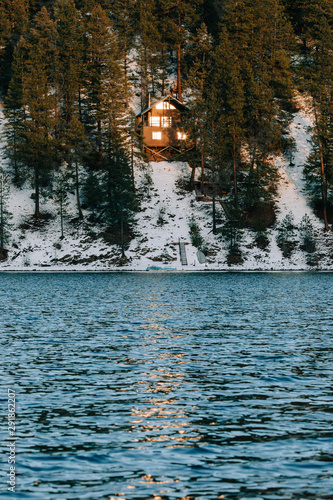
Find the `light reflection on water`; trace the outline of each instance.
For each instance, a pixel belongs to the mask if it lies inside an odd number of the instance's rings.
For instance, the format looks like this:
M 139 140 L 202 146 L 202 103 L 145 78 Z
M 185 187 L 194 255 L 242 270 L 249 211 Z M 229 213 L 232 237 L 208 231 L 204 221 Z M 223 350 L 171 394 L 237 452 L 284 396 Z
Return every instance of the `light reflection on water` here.
M 287 274 L 81 274 L 1 275 L 0 307 L 1 321 L 1 380 L 5 395 L 8 384 L 16 388 L 18 409 L 18 492 L 15 498 L 48 499 L 181 499 L 324 499 L 333 498 L 332 453 L 332 308 L 333 274 Z M 7 472 L 5 466 L 1 472 L 3 478 Z

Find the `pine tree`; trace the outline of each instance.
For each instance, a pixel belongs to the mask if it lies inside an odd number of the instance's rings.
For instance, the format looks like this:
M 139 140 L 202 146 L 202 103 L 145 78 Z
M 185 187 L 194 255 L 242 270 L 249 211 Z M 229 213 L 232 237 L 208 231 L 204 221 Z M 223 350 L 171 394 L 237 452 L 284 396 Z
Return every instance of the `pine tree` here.
M 63 239 L 64 237 L 64 218 L 66 217 L 69 204 L 68 198 L 69 180 L 69 176 L 67 170 L 61 170 L 57 173 L 56 180 L 54 190 L 54 199 L 57 206 L 57 211 L 60 218 L 60 222 L 61 234 L 60 238 Z
M 312 106 L 314 118 L 312 141 L 313 147 L 305 168 L 305 173 L 308 179 L 308 185 L 315 201 L 321 199 L 325 229 L 329 230 L 327 209 L 332 188 L 333 164 L 333 107 L 332 103 L 333 87 L 333 58 L 332 54 L 333 46 L 333 5 L 328 0 L 321 0 L 317 3 L 309 5 L 307 12 L 309 21 L 307 36 L 312 42 L 307 45 L 307 50 L 303 57 L 303 73 L 305 88 L 312 98 Z
M 6 42 L 7 42 L 10 35 L 11 29 L 11 25 L 9 17 L 9 14 L 6 7 L 7 7 L 7 3 L 5 0 L 1 0 L 0 3 L 0 41 L 1 47 L 4 47 Z
M 58 112 L 54 78 L 56 61 L 56 33 L 54 25 L 45 7 L 36 16 L 29 35 L 24 39 L 17 53 L 17 71 L 13 75 L 11 84 L 13 104 L 9 109 L 13 110 L 21 101 L 20 120 L 12 119 L 9 123 L 9 136 L 16 138 L 8 142 L 8 147 L 13 157 L 19 160 L 20 164 L 29 171 L 35 192 L 35 217 L 40 217 L 40 195 L 41 189 L 49 184 L 53 167 L 56 160 L 56 133 L 58 125 Z M 23 50 L 24 66 L 22 71 L 20 70 L 22 54 Z
M 20 38 L 26 31 L 29 20 L 29 0 L 0 0 L 0 84 L 6 91 L 10 80 L 12 60 L 15 48 L 18 43 Z
M 24 166 L 20 152 L 20 146 L 22 145 L 23 137 L 22 135 L 25 116 L 25 112 L 23 104 L 23 92 L 22 85 L 25 68 L 25 48 L 23 44 L 18 44 L 15 50 L 14 59 L 12 65 L 12 77 L 5 102 L 4 113 L 6 117 L 7 121 L 5 128 L 5 134 L 7 142 L 6 153 L 12 167 L 13 175 L 13 181 L 16 186 L 21 187 L 25 180 Z
M 108 109 L 108 119 L 105 121 L 103 133 L 103 155 L 100 182 L 103 194 L 102 198 L 103 202 L 102 219 L 111 229 L 115 228 L 119 233 L 119 241 L 124 257 L 124 231 L 129 226 L 134 208 L 134 174 L 133 167 L 134 157 L 131 161 L 132 151 L 131 146 L 129 149 L 131 139 L 126 132 L 125 122 L 122 122 L 122 117 L 119 113 L 117 102 L 111 100 Z
M 94 222 L 97 217 L 97 212 L 101 210 L 102 205 L 103 201 L 103 193 L 100 181 L 100 176 L 96 172 L 90 171 L 87 176 L 83 184 L 82 189 L 82 193 L 83 201 L 85 206 L 91 213 L 91 218 Z
M 71 121 L 74 115 L 78 114 L 78 108 L 80 88 L 83 74 L 83 34 L 79 14 L 75 7 L 74 0 L 58 0 L 55 6 L 55 18 L 57 33 L 57 72 L 56 77 L 59 94 L 59 98 L 61 102 L 61 112 L 65 130 Z
M 50 88 L 47 78 L 47 71 L 45 63 L 44 54 L 37 46 L 31 53 L 26 67 L 27 73 L 24 79 L 24 100 L 26 111 L 26 119 L 24 123 L 22 134 L 24 140 L 21 151 L 25 165 L 33 172 L 32 182 L 35 190 L 35 217 L 40 217 L 40 189 L 48 185 L 51 175 L 56 155 L 55 129 L 57 124 L 56 110 L 56 102 L 54 97 L 50 92 Z
M 113 128 L 113 134 L 120 133 L 119 122 L 119 118 L 123 113 L 124 107 L 122 89 L 123 77 L 119 60 L 119 53 L 117 43 L 108 18 L 105 12 L 100 6 L 96 6 L 93 10 L 87 21 L 87 62 L 85 74 L 87 99 L 86 106 L 86 123 L 93 149 L 96 166 L 102 161 L 103 153 L 103 130 L 105 125 Z
M 182 101 L 182 69 L 184 57 L 184 49 L 189 37 L 189 33 L 194 31 L 197 26 L 199 21 L 198 10 L 202 4 L 202 0 L 191 1 L 189 0 L 158 0 L 158 8 L 163 17 L 160 21 L 165 23 L 168 29 L 168 45 L 176 52 L 177 70 L 177 96 L 180 101 Z
M 88 65 L 86 81 L 87 95 L 87 108 L 89 116 L 88 127 L 95 151 L 95 157 L 94 168 L 98 170 L 98 174 L 91 172 L 85 184 L 84 193 L 86 202 L 94 211 L 99 210 L 98 220 L 103 221 L 110 227 L 118 227 L 123 242 L 124 225 L 128 224 L 128 206 L 127 199 L 133 197 L 133 181 L 131 163 L 128 156 L 125 152 L 129 138 L 127 133 L 125 117 L 125 104 L 126 98 L 123 91 L 123 72 L 119 62 L 120 54 L 112 26 L 105 13 L 100 7 L 95 7 L 87 21 L 88 35 L 87 45 Z M 102 193 L 97 197 L 98 192 Z M 97 205 L 93 207 L 96 201 Z
M 244 85 L 241 76 L 241 69 L 239 59 L 233 48 L 233 44 L 230 39 L 225 29 L 220 33 L 220 42 L 216 49 L 214 59 L 212 79 L 212 86 L 209 103 L 211 120 L 213 125 L 213 161 L 217 168 L 225 191 L 229 189 L 229 180 L 232 179 L 234 198 L 236 206 L 238 206 L 238 170 L 241 159 L 241 148 L 244 141 L 244 108 L 245 104 Z
M 167 18 L 168 7 L 166 2 L 157 2 L 157 7 L 156 20 L 159 34 L 158 53 L 157 57 L 158 69 L 159 82 L 158 82 L 160 91 L 162 96 L 166 95 L 167 83 L 168 77 L 172 70 L 172 61 L 170 60 L 170 56 L 168 52 L 168 46 L 170 39 L 168 17 Z
M 130 160 L 131 168 L 131 173 L 133 193 L 135 193 L 135 186 L 134 165 L 142 169 L 147 170 L 149 162 L 148 163 L 147 157 L 143 150 L 143 139 L 141 135 L 138 131 L 137 121 L 135 113 L 132 111 L 127 114 L 127 118 L 126 129 L 128 134 L 128 138 L 124 142 L 123 147 L 127 155 Z
M 282 6 L 278 0 L 260 0 L 254 3 L 249 0 L 245 0 L 234 5 L 225 15 L 224 26 L 232 42 L 234 55 L 239 66 L 240 75 L 243 86 L 244 104 L 244 126 L 246 141 L 251 151 L 250 172 L 252 179 L 257 178 L 257 186 L 264 185 L 274 173 L 268 160 L 270 154 L 280 152 L 282 147 L 282 138 L 285 133 L 290 117 L 283 111 L 285 104 L 293 95 L 292 73 L 290 63 L 292 33 L 290 25 L 287 20 Z
M 76 198 L 79 218 L 84 218 L 81 207 L 80 194 L 79 163 L 81 161 L 87 140 L 82 122 L 80 121 L 81 87 L 83 84 L 83 58 L 84 48 L 83 31 L 79 13 L 76 9 L 73 0 L 58 0 L 55 6 L 55 17 L 58 36 L 57 41 L 58 52 L 57 63 L 57 72 L 56 76 L 58 96 L 61 109 L 61 122 L 59 136 L 59 141 L 62 145 L 63 157 L 75 181 Z
M 129 77 L 129 66 L 131 62 L 130 53 L 133 46 L 135 31 L 135 0 L 111 0 L 110 4 L 111 14 L 111 19 L 113 20 L 115 28 L 118 34 L 118 44 L 123 67 L 124 81 L 124 96 L 127 108 L 129 105 L 129 100 L 131 92 L 131 85 Z
M 121 247 L 123 258 L 125 255 L 125 232 L 132 220 L 135 207 L 135 200 L 132 188 L 133 183 L 132 178 L 131 164 L 128 157 L 121 148 L 117 148 L 116 152 L 112 149 L 105 154 L 102 182 L 104 207 L 103 212 L 103 219 L 111 229 L 117 227 L 119 234 L 119 243 Z
M 138 73 L 140 82 L 141 104 L 141 110 L 145 109 L 149 105 L 150 94 L 155 92 L 157 84 L 156 79 L 158 57 L 157 56 L 160 40 L 155 9 L 155 0 L 138 0 L 137 7 L 138 22 L 137 26 L 138 36 L 136 44 Z
M 68 125 L 65 138 L 68 150 L 68 165 L 67 163 L 68 172 L 74 181 L 77 208 L 79 220 L 83 218 L 83 214 L 81 206 L 81 201 L 80 197 L 81 185 L 80 171 L 79 166 L 83 159 L 85 154 L 89 149 L 88 143 L 82 122 L 74 115 Z
M 192 170 L 191 183 L 192 185 L 196 169 L 200 164 L 201 170 L 201 189 L 204 193 L 205 163 L 211 155 L 212 137 L 212 130 L 210 118 L 208 111 L 208 91 L 210 87 L 208 83 L 211 73 L 212 51 L 213 51 L 212 40 L 208 33 L 206 25 L 202 24 L 193 38 L 192 43 L 192 47 L 189 53 L 189 69 L 187 81 L 187 92 L 189 100 L 188 113 L 184 124 L 187 130 L 187 144 L 190 140 L 196 146 L 189 157 Z

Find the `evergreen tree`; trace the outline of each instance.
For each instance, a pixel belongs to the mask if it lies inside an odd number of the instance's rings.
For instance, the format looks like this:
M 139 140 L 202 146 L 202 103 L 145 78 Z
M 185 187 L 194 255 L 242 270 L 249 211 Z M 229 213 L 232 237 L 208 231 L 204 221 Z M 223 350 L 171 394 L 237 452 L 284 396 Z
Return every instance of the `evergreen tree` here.
M 6 42 L 7 42 L 10 35 L 11 29 L 11 25 L 9 17 L 9 14 L 6 7 L 7 7 L 7 3 L 5 0 L 1 0 L 0 3 L 0 43 L 2 48 L 4 47 Z
M 169 76 L 172 71 L 172 62 L 168 51 L 170 40 L 170 31 L 169 33 L 170 25 L 167 14 L 168 12 L 168 7 L 167 2 L 157 2 L 157 15 L 156 13 L 158 31 L 159 33 L 158 54 L 157 58 L 158 66 L 159 86 L 162 97 L 166 94 L 167 86 L 167 81 Z
M 29 0 L 0 0 L 0 84 L 6 91 L 10 80 L 11 70 L 15 48 L 21 36 L 25 33 L 29 20 Z
M 129 199 L 133 199 L 133 178 L 130 157 L 124 152 L 129 144 L 125 117 L 125 103 L 126 99 L 123 92 L 123 72 L 119 61 L 120 54 L 110 21 L 103 10 L 97 6 L 92 12 L 87 22 L 88 34 L 87 45 L 88 63 L 86 83 L 87 93 L 88 127 L 94 150 L 95 160 L 93 166 L 99 173 L 90 173 L 85 184 L 84 193 L 86 203 L 92 208 L 97 200 L 94 211 L 99 210 L 98 220 L 103 221 L 110 227 L 118 228 L 123 248 L 124 242 L 124 226 L 128 225 L 129 211 Z
M 292 33 L 290 25 L 287 20 L 282 6 L 278 0 L 260 0 L 254 3 L 249 0 L 239 2 L 225 13 L 224 25 L 233 46 L 234 58 L 238 67 L 243 86 L 244 106 L 244 122 L 245 138 L 250 150 L 250 171 L 252 179 L 257 178 L 256 186 L 265 185 L 273 174 L 268 158 L 270 154 L 280 152 L 282 148 L 282 139 L 285 133 L 290 117 L 283 110 L 285 104 L 293 95 L 292 73 L 290 66 L 290 56 L 292 48 Z
M 132 176 L 130 160 L 121 148 L 117 148 L 116 152 L 112 149 L 105 154 L 102 182 L 103 190 L 103 202 L 104 206 L 103 213 L 103 219 L 111 229 L 118 228 L 119 241 L 122 251 L 122 256 L 125 257 L 125 232 L 132 220 L 135 207 L 135 201 L 132 189 Z
M 195 30 L 199 22 L 198 9 L 202 4 L 202 0 L 191 1 L 189 0 L 158 0 L 158 6 L 159 10 L 163 15 L 162 22 L 164 22 L 168 28 L 168 44 L 176 52 L 177 70 L 177 95 L 179 100 L 182 101 L 182 68 L 184 56 L 184 50 L 189 38 L 189 34 Z
M 244 108 L 245 104 L 244 85 L 241 76 L 241 69 L 239 59 L 233 48 L 233 44 L 230 39 L 225 29 L 220 33 L 220 42 L 216 49 L 215 53 L 212 78 L 213 82 L 209 103 L 210 109 L 210 114 L 213 126 L 213 142 L 212 140 L 213 161 L 217 168 L 221 179 L 224 190 L 230 189 L 230 180 L 232 179 L 234 198 L 237 207 L 238 204 L 238 171 L 241 158 L 241 148 L 244 141 Z
M 119 60 L 119 56 L 118 47 L 108 17 L 101 7 L 97 6 L 93 10 L 87 21 L 87 64 L 85 70 L 87 100 L 86 105 L 86 123 L 93 149 L 94 162 L 96 167 L 102 161 L 103 153 L 103 133 L 104 125 L 113 129 L 113 134 L 120 133 L 119 120 L 123 114 L 124 108 L 124 104 L 122 89 L 123 77 Z
M 74 181 L 77 209 L 79 218 L 82 219 L 83 215 L 80 196 L 81 186 L 81 179 L 79 166 L 83 159 L 85 154 L 89 149 L 89 145 L 85 133 L 83 124 L 76 115 L 74 115 L 68 125 L 66 132 L 66 140 L 68 156 L 68 172 Z
M 127 108 L 129 105 L 129 101 L 131 90 L 131 86 L 129 76 L 129 66 L 131 62 L 130 53 L 133 46 L 135 31 L 135 0 L 111 0 L 110 4 L 111 14 L 111 19 L 113 20 L 115 28 L 118 34 L 118 44 L 123 68 L 124 80 L 124 96 Z
M 68 198 L 69 180 L 68 172 L 64 170 L 60 170 L 57 174 L 56 179 L 54 190 L 54 199 L 57 205 L 57 211 L 60 218 L 61 238 L 62 240 L 64 237 L 64 218 L 66 217 L 69 204 Z
M 276 239 L 278 245 L 281 249 L 284 257 L 290 257 L 293 251 L 297 244 L 297 240 L 296 236 L 294 220 L 293 214 L 291 213 L 287 214 L 278 227 L 278 233 Z
M 58 126 L 58 112 L 54 78 L 55 74 L 56 52 L 56 33 L 54 25 L 46 9 L 44 8 L 36 16 L 29 35 L 23 42 L 16 55 L 17 59 L 14 64 L 18 69 L 13 75 L 11 84 L 13 104 L 8 107 L 12 110 L 21 103 L 20 117 L 17 121 L 13 116 L 9 123 L 9 136 L 16 139 L 9 142 L 8 146 L 12 156 L 29 171 L 35 192 L 35 217 L 40 217 L 40 190 L 48 185 L 56 158 L 56 133 Z M 21 63 L 22 54 L 23 50 L 24 63 L 23 71 Z
M 5 102 L 4 114 L 5 114 L 7 121 L 5 132 L 7 142 L 6 153 L 12 167 L 13 173 L 13 181 L 16 186 L 21 187 L 25 180 L 24 165 L 20 153 L 20 149 L 23 139 L 22 133 L 25 116 L 25 112 L 23 104 L 23 92 L 22 85 L 25 68 L 25 47 L 19 43 L 15 50 L 14 59 L 12 65 L 12 77 Z
M 40 188 L 48 186 L 51 176 L 56 155 L 57 144 L 55 138 L 55 131 L 57 126 L 56 105 L 55 97 L 50 93 L 51 91 L 47 77 L 47 69 L 45 63 L 45 54 L 37 46 L 31 53 L 28 61 L 26 67 L 27 72 L 24 78 L 24 101 L 26 112 L 26 118 L 23 125 L 22 137 L 23 137 L 21 152 L 23 161 L 27 168 L 33 173 L 32 180 L 35 191 L 35 217 L 40 217 Z
M 155 93 L 157 84 L 156 79 L 158 57 L 157 56 L 160 39 L 155 12 L 155 0 L 139 0 L 137 4 L 138 14 L 138 24 L 137 26 L 138 36 L 136 44 L 138 73 L 140 81 L 141 105 L 142 110 L 148 106 L 151 93 Z
M 58 37 L 57 41 L 58 51 L 56 80 L 57 80 L 58 97 L 61 108 L 61 121 L 59 141 L 62 145 L 62 150 L 64 154 L 64 160 L 68 166 L 68 170 L 72 173 L 75 183 L 77 206 L 79 218 L 83 217 L 81 206 L 80 195 L 79 163 L 82 158 L 82 154 L 85 149 L 86 142 L 86 138 L 83 124 L 80 120 L 81 88 L 83 81 L 83 54 L 84 50 L 82 26 L 79 14 L 75 7 L 73 0 L 58 0 L 55 6 L 55 15 Z
M 146 155 L 143 150 L 143 140 L 142 136 L 138 133 L 137 121 L 135 113 L 132 111 L 127 114 L 127 118 L 126 129 L 128 134 L 128 138 L 124 142 L 123 147 L 130 161 L 131 167 L 131 173 L 133 193 L 135 193 L 135 188 L 134 165 L 140 168 L 147 170 L 149 164 Z
M 61 103 L 61 111 L 64 129 L 66 130 L 74 115 L 78 114 L 78 107 L 80 91 L 80 84 L 82 84 L 83 68 L 83 63 L 82 59 L 84 46 L 82 28 L 78 11 L 77 11 L 73 0 L 58 0 L 55 6 L 55 18 L 57 33 L 57 73 L 56 77 L 59 94 L 59 99 Z
M 211 117 L 208 111 L 208 92 L 210 87 L 208 83 L 211 75 L 212 51 L 213 51 L 212 40 L 208 33 L 206 25 L 202 24 L 193 38 L 191 48 L 189 52 L 189 69 L 187 81 L 187 92 L 189 100 L 188 111 L 184 125 L 187 130 L 187 140 L 185 144 L 191 142 L 196 146 L 189 156 L 190 162 L 192 168 L 191 183 L 193 182 L 196 168 L 200 165 L 201 169 L 201 189 L 204 193 L 205 163 L 209 158 L 211 161 L 211 148 L 213 143 L 212 134 Z
M 90 171 L 87 176 L 83 184 L 82 189 L 82 193 L 83 201 L 85 206 L 91 213 L 91 218 L 94 222 L 97 216 L 97 212 L 101 209 L 103 201 L 103 193 L 102 188 L 100 182 L 100 177 L 95 171 Z
M 312 43 L 307 45 L 307 50 L 302 60 L 302 67 L 305 87 L 312 98 L 312 106 L 314 118 L 314 123 L 312 139 L 312 150 L 305 167 L 305 173 L 308 179 L 308 185 L 313 195 L 315 201 L 321 199 L 325 229 L 328 230 L 328 219 L 327 210 L 332 188 L 333 164 L 333 107 L 332 103 L 333 87 L 333 5 L 327 0 L 321 0 L 317 3 L 309 5 L 307 10 L 309 22 L 307 34 Z

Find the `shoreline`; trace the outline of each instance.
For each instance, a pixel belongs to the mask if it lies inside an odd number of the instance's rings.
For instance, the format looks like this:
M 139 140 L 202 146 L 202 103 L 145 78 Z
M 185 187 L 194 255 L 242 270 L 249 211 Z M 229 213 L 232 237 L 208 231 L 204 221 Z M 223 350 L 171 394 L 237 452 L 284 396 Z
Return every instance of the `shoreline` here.
M 308 274 L 329 273 L 333 273 L 333 269 L 315 269 L 311 270 L 307 269 L 273 269 L 269 270 L 255 269 L 224 269 L 180 270 L 148 270 L 126 269 L 64 269 L 42 269 L 32 268 L 30 269 L 0 269 L 0 274 L 50 274 L 149 274 L 219 274 L 233 274 L 237 273 L 254 274 L 264 274 L 297 273 Z

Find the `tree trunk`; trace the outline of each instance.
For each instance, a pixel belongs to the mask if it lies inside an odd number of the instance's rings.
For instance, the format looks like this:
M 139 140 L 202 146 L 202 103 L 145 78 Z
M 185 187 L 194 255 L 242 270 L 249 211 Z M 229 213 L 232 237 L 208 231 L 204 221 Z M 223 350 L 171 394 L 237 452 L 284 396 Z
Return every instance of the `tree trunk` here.
M 182 101 L 181 77 L 181 17 L 179 12 L 178 21 L 178 32 L 177 53 L 177 96 L 179 101 Z
M 135 192 L 135 184 L 134 167 L 134 150 L 133 139 L 132 137 L 131 146 L 131 168 L 132 184 L 132 188 L 134 194 Z
M 3 186 L 1 186 L 1 190 L 0 195 L 1 196 L 0 203 L 0 249 L 1 253 L 3 253 L 4 247 L 4 222 L 3 203 Z
M 128 77 L 127 58 L 127 46 L 125 42 L 125 49 L 124 47 L 125 52 L 124 61 L 124 73 L 125 99 L 126 108 L 130 107 L 129 106 L 128 84 Z
M 78 104 L 80 120 L 82 123 L 82 101 L 81 94 L 81 90 L 79 87 L 78 92 Z
M 216 215 L 215 198 L 215 193 L 213 196 L 213 234 L 216 234 Z
M 37 168 L 35 168 L 35 211 L 34 216 L 37 218 L 41 217 L 40 216 L 40 195 L 39 176 L 39 169 Z
M 162 61 L 162 65 L 161 63 L 162 68 L 161 87 L 161 93 L 163 97 L 165 93 L 165 85 L 166 73 L 165 64 L 166 66 L 165 57 L 165 53 L 164 42 L 161 49 Z
M 98 120 L 98 139 L 97 137 L 98 143 L 98 147 L 100 155 L 102 155 L 102 131 L 101 120 Z
M 201 146 L 201 191 L 203 195 L 204 193 L 204 159 L 203 150 L 203 146 Z
M 64 237 L 64 233 L 63 220 L 63 199 L 61 194 L 60 207 L 60 211 L 61 227 L 61 239 L 65 238 Z
M 190 188 L 193 192 L 194 186 L 195 172 L 196 168 L 195 166 L 191 167 L 190 165 L 191 171 L 190 184 Z
M 181 81 L 181 44 L 179 41 L 177 49 L 177 97 L 180 102 L 182 102 L 182 98 Z
M 236 153 L 236 143 L 235 145 L 236 139 L 236 135 L 234 131 L 233 144 L 233 172 L 234 184 L 235 204 L 238 208 L 238 193 L 237 176 L 237 172 Z
M 122 257 L 125 257 L 124 242 L 124 230 L 123 215 L 121 211 L 120 229 L 121 233 L 121 245 Z
M 327 215 L 327 187 L 325 171 L 323 155 L 320 137 L 318 136 L 318 142 L 320 154 L 321 172 L 321 184 L 322 194 L 323 206 L 323 210 L 325 229 L 326 231 L 329 230 Z
M 319 128 L 318 117 L 316 108 L 316 104 L 314 102 L 314 110 L 315 120 L 317 135 L 318 144 L 320 157 L 321 173 L 321 186 L 323 206 L 323 211 L 325 230 L 329 230 L 327 215 L 327 186 L 325 169 L 323 153 L 322 145 L 321 141 Z
M 83 214 L 81 206 L 80 198 L 79 185 L 79 179 L 78 166 L 78 162 L 76 159 L 75 164 L 75 184 L 76 192 L 77 206 L 79 215 L 79 219 L 83 219 Z

